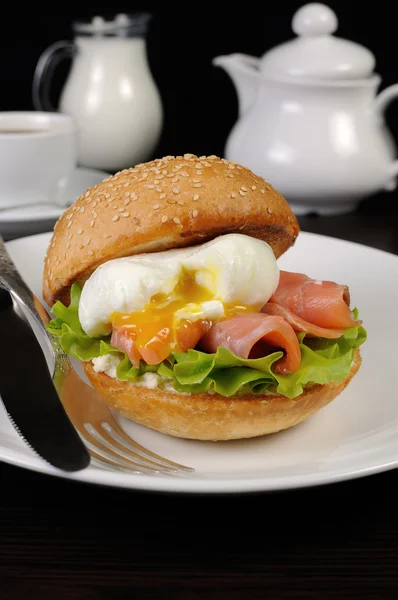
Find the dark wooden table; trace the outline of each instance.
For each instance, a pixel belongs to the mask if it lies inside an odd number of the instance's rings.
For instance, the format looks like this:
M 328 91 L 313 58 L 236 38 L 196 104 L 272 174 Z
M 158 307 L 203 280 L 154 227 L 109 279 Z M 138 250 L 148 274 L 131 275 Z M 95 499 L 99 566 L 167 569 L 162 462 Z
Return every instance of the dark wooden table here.
M 38 474 L 0 463 L 0 600 L 131 599 L 222 599 L 229 600 L 297 598 L 306 599 L 398 598 L 398 473 L 394 471 L 342 483 L 281 493 L 216 496 L 153 494 L 112 489 L 77 483 Z M 328 218 L 310 217 L 300 218 L 302 229 L 351 240 L 398 254 L 398 194 L 381 196 L 365 201 L 356 214 Z

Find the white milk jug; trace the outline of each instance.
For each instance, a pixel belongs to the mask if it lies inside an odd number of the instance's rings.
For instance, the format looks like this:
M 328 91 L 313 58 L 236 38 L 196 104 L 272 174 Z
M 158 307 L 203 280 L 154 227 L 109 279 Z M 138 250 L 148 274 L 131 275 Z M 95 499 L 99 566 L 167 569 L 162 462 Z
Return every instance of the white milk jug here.
M 61 93 L 58 110 L 74 118 L 77 126 L 78 160 L 79 165 L 113 172 L 117 170 L 133 166 L 150 158 L 159 140 L 163 123 L 163 109 L 159 92 L 149 67 L 146 50 L 146 34 L 150 15 L 146 13 L 129 15 L 119 14 L 110 22 L 98 16 L 88 23 L 75 22 L 73 26 L 75 41 L 60 41 L 50 46 L 41 56 L 36 67 L 33 83 L 33 103 L 37 110 L 53 111 L 49 97 L 51 74 L 56 64 L 64 57 L 72 57 L 72 65 Z

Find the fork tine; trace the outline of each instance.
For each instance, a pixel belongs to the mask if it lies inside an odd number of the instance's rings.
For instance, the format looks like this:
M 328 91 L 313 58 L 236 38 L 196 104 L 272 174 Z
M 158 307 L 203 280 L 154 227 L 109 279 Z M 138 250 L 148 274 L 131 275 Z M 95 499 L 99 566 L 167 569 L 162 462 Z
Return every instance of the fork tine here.
M 124 468 L 112 462 L 107 460 L 108 459 L 101 458 L 93 451 L 89 451 L 91 456 L 91 465 L 98 468 L 112 472 L 117 471 L 132 474 L 141 475 L 142 473 L 138 471 L 133 471 L 130 469 Z
M 131 461 L 138 465 L 146 466 L 157 471 L 163 470 L 164 471 L 177 472 L 177 470 L 167 465 L 165 466 L 158 462 L 151 460 L 146 457 L 142 457 L 139 453 L 129 451 L 127 452 L 114 443 L 110 443 L 93 425 L 86 423 L 84 425 L 85 429 L 90 435 L 93 438 L 100 444 L 101 444 L 107 448 L 112 452 L 129 461 Z
M 94 454 L 97 459 L 104 460 L 107 464 L 123 468 L 131 473 L 138 474 L 148 474 L 155 475 L 160 474 L 160 471 L 154 468 L 142 465 L 131 460 L 126 460 L 119 457 L 111 451 L 106 450 L 96 443 L 93 443 L 87 436 L 84 441 L 89 451 Z
M 163 467 L 173 467 L 176 471 L 193 472 L 194 469 L 167 459 L 149 450 L 130 438 L 119 426 L 116 421 L 112 421 L 112 425 L 106 422 L 101 423 L 103 429 L 116 441 L 130 450 L 138 454 L 143 458 L 152 458 Z

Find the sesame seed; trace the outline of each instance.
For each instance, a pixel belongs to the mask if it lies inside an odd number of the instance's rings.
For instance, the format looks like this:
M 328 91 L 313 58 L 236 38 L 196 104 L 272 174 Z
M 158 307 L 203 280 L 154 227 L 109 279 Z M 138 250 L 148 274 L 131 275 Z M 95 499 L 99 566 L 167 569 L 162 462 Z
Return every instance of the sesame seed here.
M 90 226 L 93 228 L 95 224 L 95 220 L 94 219 L 90 222 Z
M 161 191 L 162 193 L 162 188 L 158 187 L 156 187 L 156 191 L 160 193 Z
M 85 208 L 83 207 L 81 207 L 80 210 L 81 213 L 84 213 L 85 212 Z
M 103 236 L 104 238 L 108 238 L 111 237 L 111 234 L 107 233 L 104 233 Z
M 90 191 L 88 191 L 90 190 L 86 191 L 85 196 L 86 198 L 90 196 Z
M 270 214 L 272 214 L 272 209 L 271 208 L 267 208 L 267 212 Z
M 88 250 L 88 254 L 91 256 L 94 254 L 92 250 Z
M 202 175 L 203 171 L 202 173 L 202 170 L 197 170 L 196 174 L 198 175 Z
M 256 190 L 256 186 L 254 185 L 252 186 L 251 187 L 251 188 L 253 191 Z
M 162 223 L 165 223 L 167 220 L 167 216 L 165 215 L 161 217 L 163 218 L 161 219 Z
M 193 186 L 194 188 L 198 188 L 202 187 L 201 184 L 202 183 L 194 183 Z
M 94 201 L 92 205 L 93 209 L 94 208 L 97 206 L 98 202 L 96 201 Z
M 130 192 L 128 191 L 126 191 L 125 194 L 126 197 L 129 197 L 130 196 Z
M 124 212 L 120 214 L 124 217 L 129 217 L 130 215 L 131 214 L 127 211 Z
M 165 198 L 166 197 L 166 193 L 161 193 L 159 197 L 161 200 Z
M 112 217 L 112 221 L 115 222 L 118 220 L 119 220 L 119 215 L 115 214 L 117 215 L 115 215 Z
M 152 184 L 148 184 L 147 187 L 149 189 L 154 189 L 155 187 L 156 186 Z
M 66 214 L 65 218 L 69 221 L 71 218 L 72 220 L 72 214 L 70 213 L 68 214 Z
M 80 236 L 83 232 L 83 229 L 81 228 L 80 227 L 77 231 L 77 232 Z
M 232 192 L 231 195 L 232 198 L 236 198 L 237 196 L 238 195 L 234 192 Z
M 265 190 L 264 189 L 260 189 L 260 191 L 263 195 L 265 192 Z
M 166 176 L 169 178 L 174 178 L 175 176 L 175 174 L 173 173 L 171 173 Z
M 126 198 L 124 201 L 124 205 L 127 206 L 130 202 L 130 198 Z
M 179 200 L 178 199 L 177 204 L 181 205 L 184 205 L 184 201 L 182 200 Z
M 93 218 L 96 219 L 98 215 L 97 215 L 96 211 L 92 211 Z
M 179 174 L 184 177 L 189 177 L 189 173 L 188 173 L 185 171 L 180 171 L 180 173 Z
M 90 237 L 86 236 L 83 241 L 83 245 L 85 246 L 89 245 L 90 241 L 91 241 Z
M 170 180 L 174 183 L 175 183 L 179 181 L 179 177 L 175 177 Z
M 72 220 L 70 220 L 67 225 L 67 228 L 70 228 L 72 225 Z
M 111 196 L 109 193 L 105 193 L 105 198 L 109 199 Z
M 160 208 L 160 204 L 155 204 L 153 207 L 154 210 L 156 210 Z
M 194 181 L 192 182 L 196 183 L 200 183 L 201 181 L 202 180 L 197 178 L 192 180 Z
M 66 248 L 70 248 L 70 242 L 69 240 L 66 244 Z M 50 262 L 50 260 L 47 261 Z
M 232 169 L 231 170 L 235 169 L 235 166 L 233 164 L 229 163 L 228 165 L 228 169 Z
M 180 224 L 180 219 L 178 217 L 174 217 L 173 220 L 176 224 Z
M 174 187 L 173 186 L 172 191 L 175 194 L 179 194 L 180 192 L 179 188 L 178 187 Z
M 240 188 L 239 193 L 241 196 L 245 196 L 247 193 L 247 192 L 241 189 Z
M 195 218 L 198 216 L 198 210 L 194 210 L 192 213 L 192 217 Z
M 227 176 L 227 177 L 231 178 L 234 178 L 234 175 L 232 173 L 228 173 Z
M 200 198 L 199 194 L 195 194 L 193 198 L 194 202 L 195 201 L 199 200 L 199 196 Z
M 241 189 L 243 191 L 247 192 L 248 190 L 245 186 L 241 186 L 240 190 Z

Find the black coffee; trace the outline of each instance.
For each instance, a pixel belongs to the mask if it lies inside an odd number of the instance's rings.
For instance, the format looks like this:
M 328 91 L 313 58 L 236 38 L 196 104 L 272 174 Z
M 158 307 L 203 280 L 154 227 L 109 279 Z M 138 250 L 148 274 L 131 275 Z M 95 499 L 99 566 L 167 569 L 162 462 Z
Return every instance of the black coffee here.
M 24 134 L 35 133 L 39 133 L 47 131 L 47 129 L 22 129 L 24 128 L 16 129 L 11 129 L 7 128 L 3 129 L 0 126 L 0 135 L 3 134 Z

